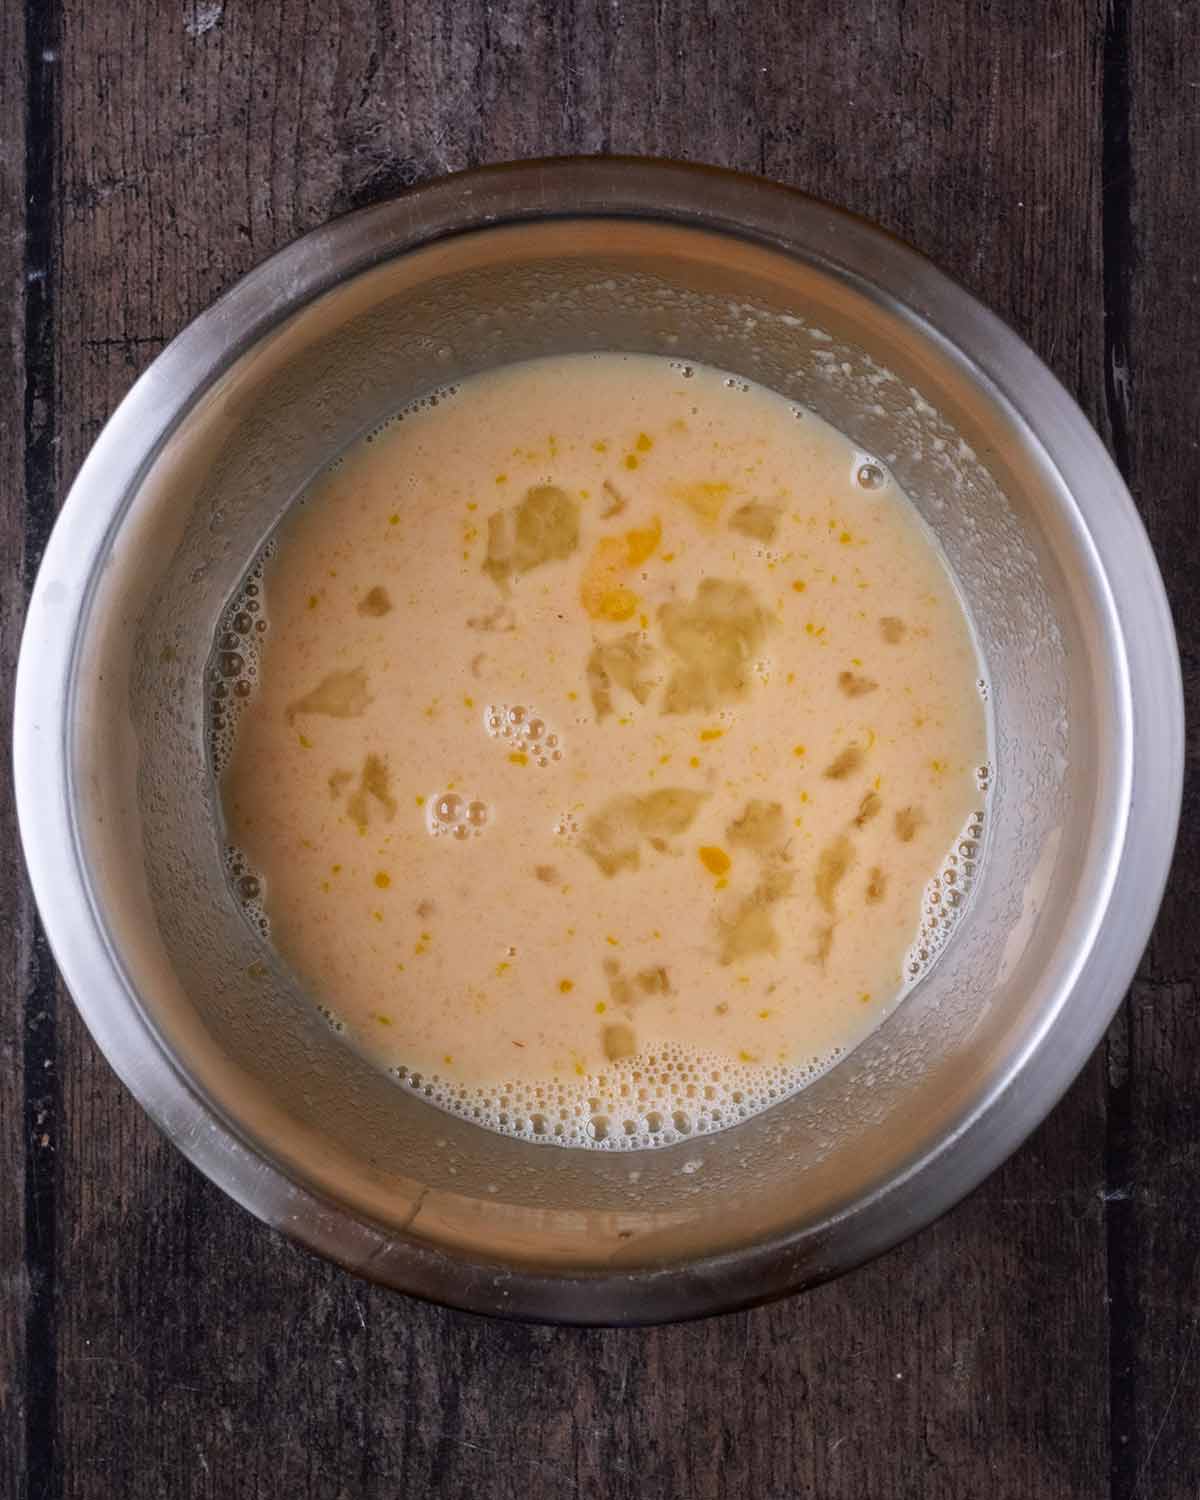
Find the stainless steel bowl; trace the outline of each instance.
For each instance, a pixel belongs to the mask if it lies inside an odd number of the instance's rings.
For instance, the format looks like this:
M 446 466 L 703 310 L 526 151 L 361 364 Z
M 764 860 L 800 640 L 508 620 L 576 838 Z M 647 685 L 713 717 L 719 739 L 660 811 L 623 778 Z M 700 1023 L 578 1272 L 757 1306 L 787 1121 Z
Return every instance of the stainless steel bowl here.
M 1158 571 L 1128 494 L 1101 444 L 1063 388 L 1010 331 L 918 255 L 865 223 L 778 187 L 730 174 L 636 160 L 529 163 L 450 178 L 312 233 L 251 273 L 177 338 L 130 391 L 87 458 L 54 531 L 31 602 L 18 677 L 14 755 L 21 826 L 34 887 L 55 954 L 86 1022 L 116 1071 L 177 1146 L 242 1205 L 315 1249 L 376 1280 L 469 1309 L 575 1322 L 663 1321 L 751 1303 L 839 1273 L 910 1234 L 975 1186 L 1048 1112 L 1098 1041 L 1136 966 L 1161 895 L 1176 828 L 1182 771 L 1182 711 L 1176 645 Z M 588 348 L 669 352 L 738 371 L 806 403 L 890 464 L 941 541 L 974 619 L 989 669 L 997 728 L 988 853 L 968 913 L 934 971 L 859 1049 L 802 1093 L 734 1129 L 637 1156 L 569 1151 L 499 1138 L 448 1117 L 378 1074 L 328 1029 L 242 918 L 224 882 L 201 685 L 215 623 L 252 557 L 297 492 L 345 444 L 419 392 L 505 360 Z

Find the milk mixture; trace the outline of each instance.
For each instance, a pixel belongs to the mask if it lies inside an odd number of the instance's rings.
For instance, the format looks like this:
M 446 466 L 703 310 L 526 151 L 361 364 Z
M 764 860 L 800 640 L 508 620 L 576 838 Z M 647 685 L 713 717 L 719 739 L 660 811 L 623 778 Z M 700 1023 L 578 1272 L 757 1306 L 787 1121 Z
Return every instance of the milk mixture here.
M 245 898 L 264 911 L 272 940 L 333 1022 L 409 1088 L 498 1131 L 568 1144 L 653 1145 L 729 1124 L 791 1092 L 861 1041 L 930 961 L 966 897 L 980 835 L 988 746 L 980 663 L 950 578 L 906 499 L 881 466 L 812 414 L 735 377 L 651 356 L 594 355 L 531 362 L 484 374 L 419 403 L 350 451 L 295 507 L 226 622 L 225 655 L 258 663 L 254 685 L 216 673 L 214 722 L 233 875 Z

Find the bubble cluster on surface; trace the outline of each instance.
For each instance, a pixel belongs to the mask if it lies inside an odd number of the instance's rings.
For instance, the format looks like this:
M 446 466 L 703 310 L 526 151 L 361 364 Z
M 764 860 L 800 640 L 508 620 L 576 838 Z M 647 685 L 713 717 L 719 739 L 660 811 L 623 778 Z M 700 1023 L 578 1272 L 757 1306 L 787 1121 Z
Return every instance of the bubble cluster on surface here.
M 904 965 L 904 988 L 898 1000 L 926 975 L 946 945 L 965 911 L 977 874 L 982 854 L 985 824 L 985 810 L 977 809 L 970 814 L 959 836 L 943 861 L 941 870 L 927 884 L 923 898 L 920 930 L 906 957 Z M 982 766 L 976 773 L 984 792 L 990 784 L 990 767 Z
M 426 827 L 432 837 L 449 837 L 460 843 L 482 835 L 492 816 L 491 808 L 482 798 L 466 796 L 454 790 L 446 790 L 426 799 Z
M 408 418 L 425 410 L 432 410 L 458 394 L 459 388 L 456 384 L 449 384 L 411 401 L 369 431 L 362 440 L 367 444 L 371 444 Z
M 483 723 L 486 731 L 491 738 L 508 743 L 511 758 L 522 764 L 532 764 L 543 768 L 563 760 L 563 751 L 560 736 L 534 709 L 525 705 L 490 704 L 485 708 Z
M 243 851 L 230 843 L 223 850 L 223 861 L 227 880 L 247 919 L 264 937 L 270 937 L 270 921 L 265 909 L 265 882 L 261 873 L 254 869 Z
M 206 671 L 206 703 L 209 746 L 215 772 L 219 778 L 228 763 L 236 737 L 236 727 L 242 711 L 253 695 L 258 682 L 262 640 L 268 629 L 263 582 L 265 568 L 274 552 L 272 541 L 258 555 L 234 597 L 221 616 Z
M 565 1079 L 514 1081 L 483 1087 L 466 1086 L 434 1072 L 423 1073 L 401 1066 L 390 1069 L 392 1077 L 406 1089 L 458 1117 L 498 1133 L 534 1143 L 614 1151 L 663 1147 L 718 1131 L 750 1118 L 806 1086 L 840 1059 L 844 1050 L 790 1064 L 739 1063 L 699 1050 L 672 1044 L 655 1047 L 646 1054 L 606 1066 L 602 1072 Z

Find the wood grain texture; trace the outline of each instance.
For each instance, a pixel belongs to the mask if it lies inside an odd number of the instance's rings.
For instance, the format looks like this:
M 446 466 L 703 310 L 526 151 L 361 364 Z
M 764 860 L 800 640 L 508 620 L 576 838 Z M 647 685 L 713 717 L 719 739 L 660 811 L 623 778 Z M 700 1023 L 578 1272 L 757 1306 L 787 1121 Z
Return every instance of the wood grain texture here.
M 1171 896 L 1128 1017 L 1029 1144 L 961 1208 L 880 1262 L 798 1300 L 685 1328 L 614 1333 L 510 1327 L 426 1306 L 353 1281 L 251 1221 L 171 1151 L 112 1077 L 69 1005 L 57 1008 L 57 1168 L 52 1263 L 52 1388 L 23 1349 L 27 1231 L 15 1216 L 0 1223 L 6 1291 L 0 1363 L 0 1441 L 33 1432 L 26 1491 L 41 1500 L 174 1497 L 612 1496 L 612 1500 L 977 1495 L 1075 1500 L 1196 1493 L 1198 1225 L 1194 1201 L 1200 1122 L 1186 1090 L 1196 1054 L 1193 858 Z M 32 0 L 27 11 L 55 42 L 53 330 L 54 446 L 35 476 L 62 491 L 112 407 L 162 344 L 246 269 L 305 229 L 437 173 L 490 160 L 573 151 L 660 153 L 759 171 L 865 213 L 914 242 L 1008 319 L 1058 373 L 1122 455 L 1182 605 L 1194 598 L 1195 504 L 1179 392 L 1197 390 L 1198 355 L 1177 338 L 1195 294 L 1197 111 L 1188 84 L 1190 9 L 968 0 L 952 26 L 901 0 L 631 5 L 627 0 L 328 3 L 324 0 Z M 23 1132 L 25 1039 L 13 1026 L 32 994 L 28 906 L 9 865 L 0 863 L 0 899 L 17 915 L 0 985 L 0 1168 L 36 1160 Z M 29 414 L 0 429 L 3 674 L 13 657 Z M 0 122 L 5 164 L 25 114 L 2 95 Z M 1193 688 L 1197 628 L 1180 616 Z M 20 1407 L 30 1380 L 42 1404 L 32 1425 Z M 20 32 L 19 6 L 0 0 L 1 25 Z M 1104 379 L 1117 348 L 1128 379 Z M 0 210 L 20 207 L 4 177 Z
M 19 853 L 10 769 L 11 715 L 10 682 L 24 608 L 23 563 L 24 510 L 25 106 L 25 38 L 23 17 L 17 10 L 0 8 L 0 55 L 10 60 L 9 86 L 0 90 L 0 287 L 0 869 L 0 1494 L 17 1495 L 26 1454 L 25 1352 L 30 1289 L 26 1245 L 25 1189 L 26 1132 L 24 1070 L 25 997 L 29 989 L 32 912 Z

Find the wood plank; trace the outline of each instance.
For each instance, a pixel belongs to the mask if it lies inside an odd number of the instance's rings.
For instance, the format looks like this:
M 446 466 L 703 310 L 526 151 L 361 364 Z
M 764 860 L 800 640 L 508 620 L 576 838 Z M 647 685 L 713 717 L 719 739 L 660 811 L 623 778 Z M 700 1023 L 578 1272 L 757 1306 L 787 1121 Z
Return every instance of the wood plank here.
M 312 1260 L 235 1209 L 162 1143 L 105 1069 L 72 1012 L 60 1020 L 64 1118 L 58 1267 L 61 1494 L 80 1497 L 457 1494 L 654 1497 L 1026 1494 L 1091 1500 L 1108 1486 L 1102 1124 L 1103 1076 L 1096 1063 L 1032 1143 L 965 1206 L 897 1253 L 832 1287 L 749 1314 L 679 1329 L 585 1333 L 491 1324 L 391 1296 Z M 1099 14 L 1067 3 L 1037 11 L 973 0 L 953 34 L 896 0 L 804 8 L 742 0 L 703 8 L 558 6 L 547 0 L 448 5 L 136 0 L 118 8 L 67 0 L 64 23 L 61 305 L 58 325 L 64 474 L 73 472 L 103 418 L 159 344 L 265 253 L 335 213 L 435 173 L 488 159 L 593 149 L 681 155 L 761 171 L 872 215 L 920 245 L 1016 324 L 1096 415 L 1103 409 L 1098 114 Z
M 1200 517 L 1200 366 L 1194 338 L 1200 208 L 1195 188 L 1200 165 L 1200 83 L 1193 63 L 1200 7 L 1127 7 L 1129 99 L 1127 139 L 1113 132 L 1112 167 L 1124 173 L 1112 186 L 1128 200 L 1131 229 L 1113 298 L 1110 351 L 1115 420 L 1126 473 L 1161 563 L 1179 632 L 1188 718 L 1188 779 L 1179 845 L 1163 909 L 1133 992 L 1124 1055 L 1126 1066 L 1122 1175 L 1110 1184 L 1119 1225 L 1114 1292 L 1128 1303 L 1129 1337 L 1114 1352 L 1113 1495 L 1183 1500 L 1200 1493 L 1200 1450 L 1195 1429 L 1200 1400 L 1200 1209 L 1195 1188 L 1200 1165 L 1200 1102 L 1194 1078 L 1200 1031 L 1196 978 L 1200 965 L 1200 938 L 1194 916 L 1200 889 L 1200 811 L 1195 774 L 1200 703 L 1200 584 L 1195 543 Z
M 0 1318 L 0 1492 L 17 1495 L 25 1448 L 25 1350 L 30 1290 L 25 1257 L 26 1120 L 23 1081 L 24 1001 L 31 958 L 31 909 L 19 853 L 8 750 L 11 740 L 11 684 L 24 605 L 23 558 L 24 511 L 25 177 L 25 22 L 16 7 L 0 8 L 0 54 L 10 60 L 9 84 L 0 94 L 0 221 L 10 228 L 0 241 L 0 358 L 3 362 L 0 388 L 13 391 L 13 400 L 0 403 L 0 746 L 0 909 L 5 919 L 0 930 L 0 1177 L 5 1194 L 0 1212 L 0 1285 L 5 1315 Z
M 0 1494 L 22 1494 L 27 1448 L 48 1438 L 53 1416 L 54 1350 L 36 1347 L 48 1324 L 53 1299 L 51 1215 L 56 1126 L 49 1078 L 30 1078 L 31 1067 L 49 1060 L 53 1032 L 41 1010 L 46 996 L 53 996 L 53 969 L 44 950 L 39 951 L 32 901 L 21 860 L 11 774 L 12 688 L 29 572 L 26 491 L 48 407 L 44 365 L 26 375 L 27 335 L 42 331 L 48 263 L 34 254 L 36 237 L 26 212 L 26 192 L 46 164 L 27 134 L 27 123 L 39 123 L 38 102 L 30 98 L 28 49 L 42 40 L 26 32 L 25 17 L 16 5 L 0 8 L 0 55 L 6 59 L 4 84 L 0 89 L 0 223 L 6 227 L 0 246 L 0 387 L 11 398 L 0 403 L 0 914 L 0 1184 L 0 1302 Z

